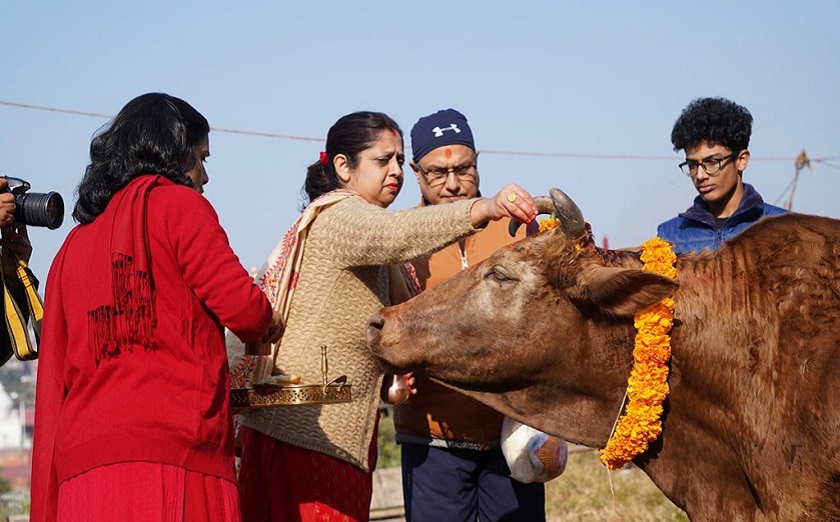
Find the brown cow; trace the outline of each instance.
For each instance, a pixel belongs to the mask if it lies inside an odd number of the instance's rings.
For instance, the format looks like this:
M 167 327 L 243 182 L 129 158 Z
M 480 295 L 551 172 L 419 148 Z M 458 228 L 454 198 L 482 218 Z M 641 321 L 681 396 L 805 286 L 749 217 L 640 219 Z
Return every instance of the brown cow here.
M 620 409 L 632 363 L 634 337 L 632 314 L 670 294 L 676 301 L 669 383 L 672 391 L 665 403 L 662 435 L 635 462 L 672 501 L 696 521 L 840 520 L 840 220 L 792 214 L 763 220 L 723 246 L 718 252 L 678 257 L 679 282 L 641 270 L 640 254 L 598 249 L 575 204 L 555 189 L 551 194 L 565 228 L 538 235 L 499 251 L 481 264 L 399 306 L 383 309 L 368 325 L 370 350 L 393 372 L 417 371 L 478 399 L 513 418 L 576 443 L 598 448 L 604 447 Z

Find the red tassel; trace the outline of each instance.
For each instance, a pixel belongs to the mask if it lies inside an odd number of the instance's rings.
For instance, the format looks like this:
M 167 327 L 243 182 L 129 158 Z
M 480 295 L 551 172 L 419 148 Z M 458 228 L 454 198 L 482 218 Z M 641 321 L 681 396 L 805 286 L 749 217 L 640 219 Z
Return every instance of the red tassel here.
M 89 329 L 97 366 L 105 359 L 114 359 L 125 353 L 132 353 L 135 346 L 141 346 L 147 351 L 156 351 L 156 345 L 152 333 L 154 326 L 154 312 L 148 272 L 142 271 L 134 271 L 133 257 L 122 254 L 116 254 L 112 266 L 112 286 L 113 306 L 103 305 L 89 313 Z

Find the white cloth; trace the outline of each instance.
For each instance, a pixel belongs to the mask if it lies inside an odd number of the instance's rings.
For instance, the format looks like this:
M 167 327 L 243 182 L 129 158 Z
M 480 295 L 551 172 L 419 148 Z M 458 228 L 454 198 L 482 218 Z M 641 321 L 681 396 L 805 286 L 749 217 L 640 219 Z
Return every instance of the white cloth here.
M 511 477 L 522 483 L 545 482 L 559 476 L 565 469 L 568 453 L 568 445 L 566 441 L 505 417 L 502 428 L 501 441 L 502 450 L 511 472 Z

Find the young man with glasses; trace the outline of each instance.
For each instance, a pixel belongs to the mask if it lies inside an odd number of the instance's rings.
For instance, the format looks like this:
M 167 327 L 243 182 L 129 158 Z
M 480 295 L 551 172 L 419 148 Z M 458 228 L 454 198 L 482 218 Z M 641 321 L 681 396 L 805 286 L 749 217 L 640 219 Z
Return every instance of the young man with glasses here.
M 541 483 L 523 484 L 511 478 L 499 444 L 504 415 L 476 401 L 417 374 L 414 387 L 418 391 L 408 401 L 395 407 L 396 440 L 401 444 L 403 487 L 407 522 L 491 522 L 505 520 L 545 521 L 545 489 Z M 479 196 L 478 155 L 467 119 L 457 110 L 447 109 L 419 119 L 411 131 L 412 167 L 422 194 L 422 206 L 443 204 Z M 422 289 L 429 288 L 480 262 L 497 250 L 524 237 L 527 231 L 521 229 L 515 239 L 507 234 L 508 220 L 489 223 L 485 229 L 427 257 L 413 262 Z
M 765 203 L 759 193 L 742 179 L 750 157 L 748 149 L 753 118 L 747 109 L 725 98 L 701 98 L 693 101 L 684 109 L 673 127 L 671 139 L 675 151 L 684 150 L 686 160 L 679 165 L 682 172 L 691 179 L 699 194 L 690 208 L 676 217 L 659 225 L 658 236 L 673 243 L 676 253 L 698 252 L 704 249 L 715 250 L 726 240 L 740 233 L 763 217 L 787 212 L 783 209 Z

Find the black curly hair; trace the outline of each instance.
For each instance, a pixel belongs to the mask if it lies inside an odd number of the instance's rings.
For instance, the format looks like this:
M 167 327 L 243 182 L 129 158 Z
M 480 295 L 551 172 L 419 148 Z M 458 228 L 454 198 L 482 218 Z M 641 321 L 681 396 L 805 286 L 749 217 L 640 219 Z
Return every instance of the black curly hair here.
M 671 135 L 671 140 L 675 151 L 683 150 L 694 147 L 704 141 L 720 144 L 734 152 L 739 152 L 748 148 L 750 139 L 753 119 L 749 111 L 744 107 L 724 98 L 717 97 L 713 98 L 699 98 L 694 100 L 684 109 L 674 125 Z
M 93 137 L 90 147 L 90 163 L 76 191 L 77 200 L 73 213 L 74 220 L 82 224 L 89 224 L 104 211 L 113 196 L 135 178 L 144 174 L 159 174 L 178 184 L 192 187 L 192 182 L 186 174 L 194 162 L 194 149 L 208 136 L 210 128 L 207 119 L 185 101 L 164 93 L 148 93 L 137 97 L 127 103 L 114 118 Z

